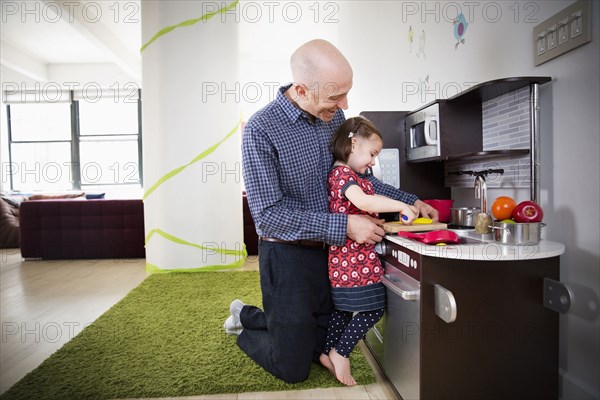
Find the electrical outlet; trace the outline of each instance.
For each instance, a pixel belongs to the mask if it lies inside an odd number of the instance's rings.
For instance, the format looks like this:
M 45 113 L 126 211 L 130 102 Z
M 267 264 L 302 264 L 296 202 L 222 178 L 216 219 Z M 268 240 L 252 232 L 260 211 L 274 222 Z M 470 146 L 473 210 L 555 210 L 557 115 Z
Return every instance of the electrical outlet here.
M 591 0 L 578 0 L 546 20 L 537 25 L 533 30 L 534 48 L 534 64 L 537 66 L 587 43 L 591 41 Z

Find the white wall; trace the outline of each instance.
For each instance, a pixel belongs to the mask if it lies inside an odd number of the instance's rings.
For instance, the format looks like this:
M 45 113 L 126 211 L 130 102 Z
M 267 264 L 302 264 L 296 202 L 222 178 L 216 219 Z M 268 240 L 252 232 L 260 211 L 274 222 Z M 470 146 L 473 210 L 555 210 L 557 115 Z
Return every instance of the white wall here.
M 599 301 L 600 237 L 597 210 L 600 201 L 598 169 L 599 161 L 599 46 L 600 4 L 593 1 L 592 42 L 537 67 L 533 63 L 533 27 L 569 5 L 572 1 L 516 1 L 453 2 L 347 1 L 335 3 L 335 9 L 324 10 L 321 4 L 320 22 L 297 29 L 299 25 L 281 23 L 276 31 L 270 23 L 251 27 L 254 31 L 268 34 L 258 41 L 242 41 L 241 80 L 269 80 L 285 82 L 289 79 L 288 58 L 298 44 L 317 36 L 329 39 L 340 48 L 352 64 L 354 71 L 354 88 L 350 91 L 348 117 L 366 110 L 410 110 L 436 99 L 449 97 L 478 83 L 511 76 L 551 76 L 553 81 L 541 87 L 541 202 L 545 211 L 546 239 L 564 243 L 567 249 L 561 260 L 561 280 L 569 285 L 576 294 L 572 312 L 560 318 L 560 362 L 563 398 L 600 398 Z M 455 48 L 452 19 L 458 14 L 459 7 L 469 23 L 462 43 Z M 490 200 L 501 194 L 514 196 L 518 200 L 527 199 L 528 189 L 490 191 Z M 453 197 L 465 202 L 471 199 L 470 191 L 453 191 Z M 259 104 L 241 104 L 246 113 L 267 103 L 267 98 Z M 419 52 L 421 31 L 425 31 L 423 52 Z M 412 52 L 409 40 L 409 26 L 413 31 Z M 330 20 L 324 23 L 325 10 Z M 306 15 L 314 18 L 312 8 Z M 240 34 L 246 32 L 242 24 Z
M 240 87 L 239 91 L 243 116 L 245 120 L 275 97 L 278 87 L 292 81 L 289 65 L 289 59 L 293 51 L 303 43 L 311 39 L 320 38 L 338 43 L 338 24 L 329 21 L 327 16 L 334 11 L 339 15 L 339 6 L 332 1 L 326 5 L 319 5 L 313 2 L 290 2 L 286 8 L 285 3 L 275 2 L 269 7 L 258 2 L 242 2 L 238 9 L 240 44 Z

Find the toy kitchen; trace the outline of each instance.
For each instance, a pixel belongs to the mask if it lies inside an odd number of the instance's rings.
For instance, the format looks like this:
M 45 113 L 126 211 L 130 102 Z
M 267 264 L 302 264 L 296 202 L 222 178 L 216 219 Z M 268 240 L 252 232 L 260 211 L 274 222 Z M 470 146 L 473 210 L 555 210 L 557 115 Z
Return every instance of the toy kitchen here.
M 378 127 L 384 138 L 384 146 L 373 172 L 385 182 L 417 195 L 422 199 L 446 200 L 444 209 L 440 208 L 440 224 L 413 226 L 408 229 L 422 232 L 405 234 L 402 224 L 386 216 L 386 237 L 377 246 L 385 273 L 382 279 L 387 291 L 386 314 L 366 336 L 367 345 L 399 396 L 405 399 L 558 398 L 559 314 L 569 310 L 571 299 L 569 288 L 559 282 L 559 256 L 566 250 L 563 244 L 541 239 L 539 231 L 543 223 L 531 224 L 488 220 L 489 231 L 475 230 L 473 215 L 488 213 L 486 184 L 511 187 L 510 179 L 517 179 L 529 186 L 531 202 L 539 202 L 540 128 L 539 87 L 552 81 L 549 77 L 514 77 L 485 82 L 446 100 L 439 100 L 412 112 L 391 112 L 377 111 L 360 113 Z M 454 204 L 448 216 L 452 187 L 470 187 L 480 203 L 479 210 Z M 441 239 L 426 242 L 427 233 L 449 232 Z M 512 226 L 530 230 L 525 232 L 514 231 Z

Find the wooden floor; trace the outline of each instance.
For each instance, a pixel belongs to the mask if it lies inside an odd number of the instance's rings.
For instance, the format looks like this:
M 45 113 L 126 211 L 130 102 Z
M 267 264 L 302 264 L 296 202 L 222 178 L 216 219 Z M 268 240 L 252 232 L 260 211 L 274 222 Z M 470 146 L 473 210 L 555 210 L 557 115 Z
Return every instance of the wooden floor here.
M 18 249 L 0 249 L 0 317 L 2 328 L 2 339 L 0 343 L 0 394 L 6 390 L 77 334 L 87 325 L 91 323 L 145 279 L 145 260 L 86 260 L 64 261 L 23 261 Z M 377 383 L 365 386 L 281 392 L 265 392 L 189 397 L 184 399 L 225 399 L 229 400 L 272 399 L 396 399 L 395 394 L 388 382 L 374 363 L 365 345 L 361 342 L 361 348 L 376 372 Z M 258 264 L 256 257 L 249 257 L 242 270 L 257 270 Z

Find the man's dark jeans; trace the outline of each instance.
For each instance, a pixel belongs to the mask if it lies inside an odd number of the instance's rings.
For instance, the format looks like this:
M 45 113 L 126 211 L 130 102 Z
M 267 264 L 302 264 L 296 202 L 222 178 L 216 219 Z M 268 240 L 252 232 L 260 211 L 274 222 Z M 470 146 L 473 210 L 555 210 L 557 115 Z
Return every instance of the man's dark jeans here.
M 327 266 L 328 252 L 322 249 L 261 241 L 259 245 L 259 257 L 260 277 L 264 311 L 254 306 L 244 306 L 240 315 L 241 321 L 244 328 L 237 341 L 238 346 L 250 357 L 261 366 L 276 377 L 290 383 L 302 382 L 308 378 L 312 361 L 317 361 L 324 348 L 329 319 L 332 309 Z

